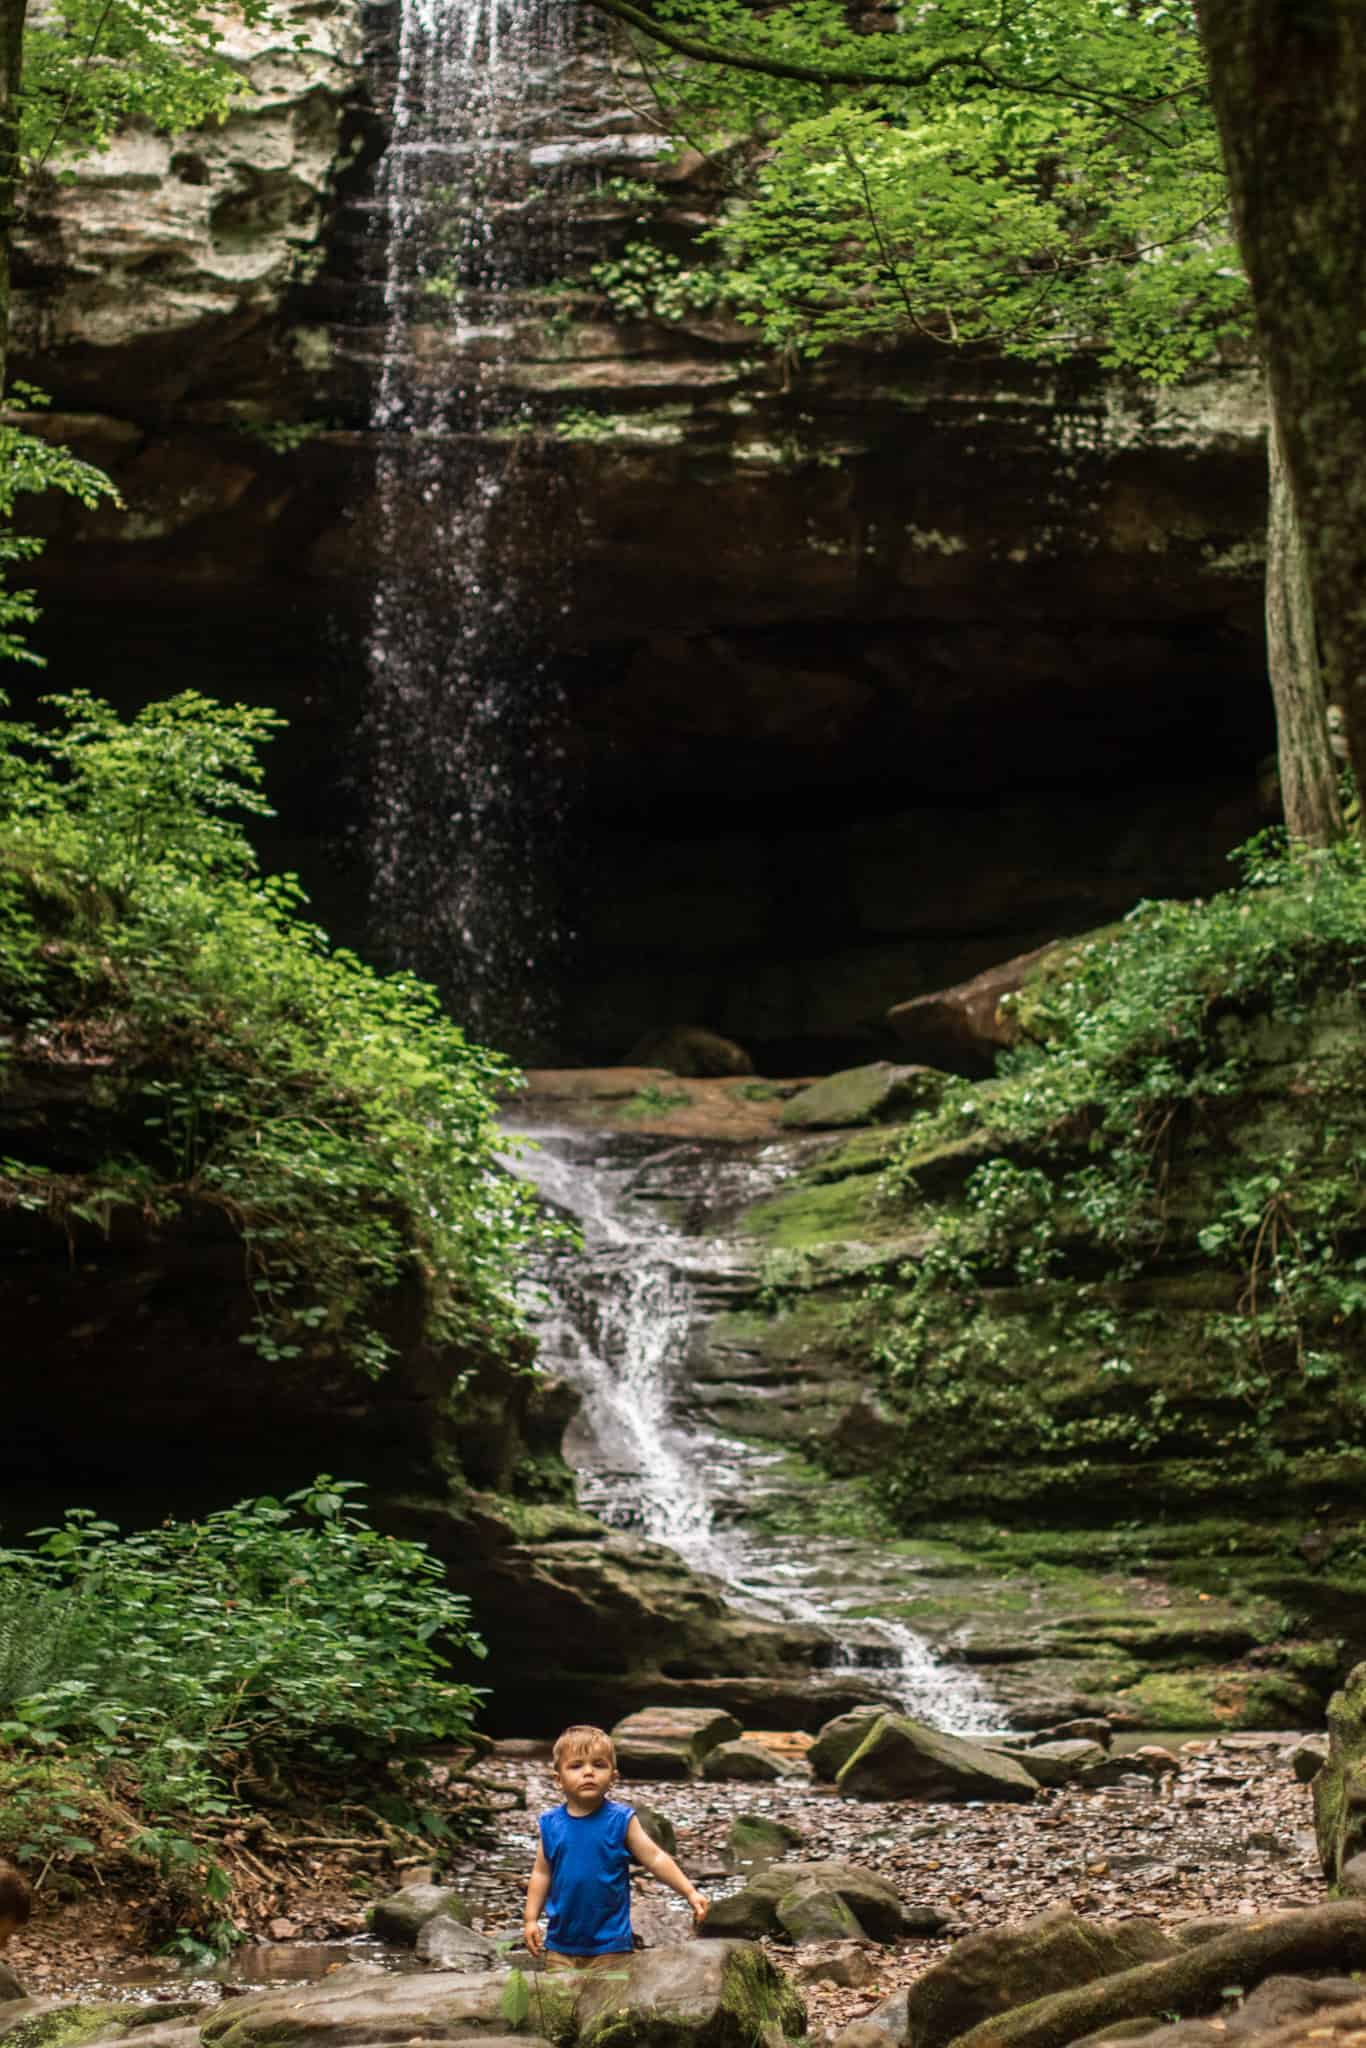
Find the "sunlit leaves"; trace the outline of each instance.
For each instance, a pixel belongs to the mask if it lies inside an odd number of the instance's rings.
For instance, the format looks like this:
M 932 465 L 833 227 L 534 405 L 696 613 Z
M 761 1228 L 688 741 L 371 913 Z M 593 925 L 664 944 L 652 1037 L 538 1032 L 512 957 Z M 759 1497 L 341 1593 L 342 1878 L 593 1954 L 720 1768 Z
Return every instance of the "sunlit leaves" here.
M 887 73 L 887 86 L 824 87 L 681 59 L 639 37 L 635 47 L 664 113 L 680 137 L 717 155 L 732 180 L 735 198 L 710 242 L 737 316 L 789 354 L 813 354 L 846 338 L 919 335 L 948 344 L 979 342 L 1028 356 L 1058 358 L 1084 350 L 1155 377 L 1172 378 L 1248 337 L 1248 296 L 1227 224 L 1225 187 L 1191 8 L 1088 0 L 950 0 L 902 7 L 898 33 L 851 34 L 838 7 L 814 0 L 757 15 L 739 0 L 670 0 L 662 15 L 720 48 Z

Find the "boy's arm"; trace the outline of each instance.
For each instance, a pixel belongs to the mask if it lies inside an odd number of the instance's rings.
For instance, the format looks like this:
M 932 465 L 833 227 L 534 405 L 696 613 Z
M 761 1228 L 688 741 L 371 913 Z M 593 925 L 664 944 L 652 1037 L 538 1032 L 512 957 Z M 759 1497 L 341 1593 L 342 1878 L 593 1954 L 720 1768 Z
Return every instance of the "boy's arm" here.
M 674 1860 L 653 1841 L 637 1818 L 633 1814 L 626 1833 L 626 1845 L 631 1855 L 648 1871 L 676 1891 L 691 1907 L 695 1923 L 700 1924 L 709 1910 L 709 1900 L 696 1889 Z
M 540 1916 L 550 1889 L 551 1871 L 542 1846 L 538 1846 L 537 1852 L 527 1890 L 524 1912 L 524 1944 L 533 1956 L 540 1956 L 544 1951 L 544 1937 L 539 1925 Z

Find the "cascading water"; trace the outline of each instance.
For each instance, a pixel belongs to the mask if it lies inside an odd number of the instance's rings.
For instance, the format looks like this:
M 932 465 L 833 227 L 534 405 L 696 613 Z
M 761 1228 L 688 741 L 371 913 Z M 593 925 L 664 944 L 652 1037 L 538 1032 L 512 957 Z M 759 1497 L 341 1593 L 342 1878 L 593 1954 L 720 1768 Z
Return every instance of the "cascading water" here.
M 372 412 L 378 439 L 379 568 L 369 640 L 375 761 L 371 845 L 375 921 L 393 960 L 435 981 L 470 1032 L 526 1056 L 545 1033 L 558 933 L 545 878 L 553 873 L 561 784 L 558 695 L 544 658 L 546 607 L 554 601 L 554 503 L 544 489 L 516 488 L 535 454 L 514 372 L 521 294 L 555 255 L 529 159 L 538 126 L 552 102 L 566 11 L 551 0 L 401 0 L 391 142 L 381 168 L 380 217 L 385 240 L 383 342 Z
M 972 1672 L 938 1661 L 920 1635 L 894 1619 L 852 1619 L 849 1610 L 866 1604 L 853 1546 L 800 1544 L 746 1530 L 743 1510 L 764 1492 L 774 1455 L 701 1427 L 681 1415 L 690 1344 L 707 1310 L 695 1275 L 734 1263 L 734 1248 L 681 1235 L 653 1216 L 639 1192 L 638 1161 L 622 1166 L 581 1133 L 535 1130 L 536 1147 L 515 1161 L 550 1205 L 573 1220 L 583 1238 L 581 1252 L 552 1254 L 535 1276 L 530 1301 L 545 1367 L 578 1387 L 584 1402 L 565 1448 L 580 1474 L 582 1503 L 616 1526 L 630 1526 L 677 1551 L 694 1568 L 721 1578 L 734 1605 L 757 1614 L 814 1625 L 831 1638 L 833 1668 L 874 1676 L 909 1712 L 953 1733 L 986 1733 L 1003 1718 Z

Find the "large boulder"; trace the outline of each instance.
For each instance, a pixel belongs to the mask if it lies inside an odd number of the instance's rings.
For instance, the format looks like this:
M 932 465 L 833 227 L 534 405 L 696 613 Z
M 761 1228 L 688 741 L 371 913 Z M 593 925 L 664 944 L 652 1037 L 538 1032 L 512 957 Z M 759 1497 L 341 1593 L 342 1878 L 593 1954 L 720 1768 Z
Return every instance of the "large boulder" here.
M 887 1709 L 879 1704 L 872 1703 L 858 1706 L 829 1720 L 820 1728 L 815 1741 L 807 1753 L 807 1761 L 816 1779 L 833 1782 L 839 1771 L 865 1739 L 872 1724 L 883 1716 Z
M 1329 1741 L 1326 1759 L 1311 1780 L 1316 1838 L 1324 1874 L 1332 1885 L 1339 1882 L 1343 1866 L 1366 1848 L 1366 1662 L 1354 1666 L 1342 1688 L 1331 1696 L 1327 1711 Z
M 1178 1943 L 1150 1922 L 1136 1920 L 1119 1923 L 1083 1920 L 1066 1909 L 1057 1909 L 1008 1927 L 985 1930 L 962 1939 L 912 1986 L 908 2004 L 908 2037 L 919 2048 L 940 2048 L 980 2022 L 1053 1993 L 1180 1952 Z
M 806 2014 L 800 1996 L 758 1947 L 745 1942 L 723 1941 L 657 1948 L 636 1954 L 622 1974 L 584 1975 L 577 2013 L 579 2048 L 781 2048 L 790 2037 L 806 2033 Z
M 19 1979 L 8 1965 L 0 1960 L 0 2002 L 8 2002 L 25 1998 L 25 1992 Z
M 919 1799 L 928 1800 L 968 1799 L 1022 1801 L 1035 1799 L 1039 1785 L 1022 1764 L 963 1738 L 950 1736 L 901 1715 L 885 1714 L 873 1723 L 861 1743 L 837 1773 L 836 1783 L 845 1796 L 869 1800 Z
M 611 1731 L 620 1772 L 627 1779 L 666 1780 L 688 1779 L 699 1775 L 709 1753 L 719 1745 L 739 1739 L 743 1729 L 730 1714 L 712 1707 L 663 1706 L 647 1708 L 623 1718 Z
M 439 1916 L 467 1925 L 471 1922 L 471 1911 L 456 1889 L 432 1884 L 416 1884 L 407 1886 L 375 1902 L 370 1911 L 371 1929 L 379 1938 L 398 1944 L 412 1946 L 427 1923 Z
M 909 1910 L 892 1886 L 874 1873 L 836 1860 L 807 1863 L 780 1863 L 755 1873 L 739 1893 L 714 1903 L 700 1933 L 711 1938 L 736 1935 L 752 1938 L 787 1935 L 783 1914 L 794 1894 L 800 1893 L 808 1925 L 818 1890 L 836 1900 L 854 1916 L 858 1930 L 842 1929 L 846 1933 L 857 1931 L 879 1942 L 891 1942 L 912 1931 L 932 1931 L 945 1923 L 937 1909 Z M 807 1934 L 788 1938 L 801 1939 L 834 1938 Z

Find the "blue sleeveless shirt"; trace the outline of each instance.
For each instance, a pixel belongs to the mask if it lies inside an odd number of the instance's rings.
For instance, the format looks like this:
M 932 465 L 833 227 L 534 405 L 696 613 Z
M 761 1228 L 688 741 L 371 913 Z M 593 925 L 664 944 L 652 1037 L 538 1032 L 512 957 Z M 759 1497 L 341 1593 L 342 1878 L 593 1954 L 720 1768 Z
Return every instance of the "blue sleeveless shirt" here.
M 547 1904 L 546 1947 L 557 1953 L 579 1956 L 630 1952 L 632 1948 L 629 1869 L 631 1860 L 625 1838 L 634 1811 L 630 1805 L 608 1799 L 592 1814 L 575 1818 L 563 1804 L 539 1817 L 541 1843 L 552 1874 Z

